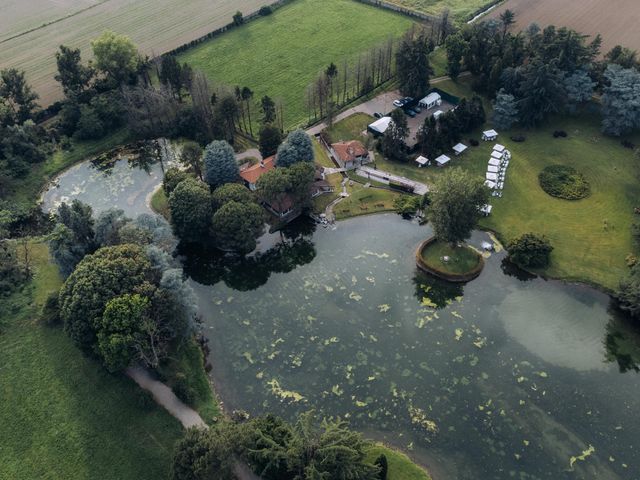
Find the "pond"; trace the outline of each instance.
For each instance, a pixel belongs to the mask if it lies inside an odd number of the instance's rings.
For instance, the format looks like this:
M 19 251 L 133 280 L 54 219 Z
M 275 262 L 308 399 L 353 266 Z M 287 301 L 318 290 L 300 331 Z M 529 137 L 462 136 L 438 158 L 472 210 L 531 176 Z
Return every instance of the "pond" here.
M 197 295 L 205 333 L 210 341 L 215 387 L 228 409 L 244 409 L 255 415 L 269 411 L 291 418 L 298 412 L 315 409 L 326 415 L 343 416 L 368 436 L 396 445 L 430 468 L 435 479 L 640 479 L 640 458 L 636 447 L 640 432 L 640 382 L 636 374 L 640 360 L 638 332 L 611 307 L 609 297 L 590 288 L 534 278 L 509 266 L 502 253 L 493 253 L 479 279 L 462 286 L 442 283 L 416 271 L 413 251 L 432 231 L 394 215 L 377 215 L 339 222 L 334 229 L 317 229 L 303 221 L 262 243 L 262 251 L 242 260 L 210 252 L 183 252 L 184 265 Z M 148 211 L 144 198 L 158 185 L 162 171 L 157 163 L 144 170 L 123 159 L 107 173 L 86 162 L 63 174 L 45 196 L 45 208 L 66 197 L 87 201 L 98 211 L 116 205 L 132 216 Z M 478 246 L 487 236 L 477 232 L 470 243 Z

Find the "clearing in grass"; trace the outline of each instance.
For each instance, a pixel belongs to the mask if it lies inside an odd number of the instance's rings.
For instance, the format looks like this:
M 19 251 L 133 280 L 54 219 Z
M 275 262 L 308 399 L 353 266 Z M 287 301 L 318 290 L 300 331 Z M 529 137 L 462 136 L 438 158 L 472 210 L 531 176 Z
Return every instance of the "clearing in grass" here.
M 194 70 L 202 70 L 212 82 L 231 86 L 250 87 L 254 92 L 254 99 L 257 103 L 264 95 L 284 101 L 284 126 L 288 128 L 306 123 L 308 119 L 308 113 L 305 103 L 305 92 L 307 87 L 331 62 L 335 63 L 340 71 L 344 60 L 353 60 L 370 48 L 402 35 L 412 24 L 412 20 L 405 16 L 350 0 L 298 0 L 279 9 L 269 16 L 258 19 L 197 46 L 179 55 L 179 61 L 190 63 Z
M 425 13 L 431 15 L 437 16 L 448 10 L 453 19 L 459 22 L 463 22 L 468 20 L 480 10 L 488 6 L 493 2 L 490 0 L 386 0 L 392 3 L 410 9 Z
M 100 365 L 84 357 L 60 328 L 42 326 L 36 318 L 48 294 L 60 288 L 61 282 L 57 267 L 50 262 L 46 243 L 31 243 L 31 250 L 35 276 L 31 283 L 1 301 L 0 306 L 0 363 L 4 372 L 0 377 L 0 422 L 2 426 L 2 448 L 0 452 L 0 478 L 27 480 L 39 478 L 90 479 L 100 478 L 145 479 L 153 480 L 167 476 L 173 445 L 181 435 L 182 428 L 179 423 L 144 394 L 134 382 L 124 376 L 110 374 Z

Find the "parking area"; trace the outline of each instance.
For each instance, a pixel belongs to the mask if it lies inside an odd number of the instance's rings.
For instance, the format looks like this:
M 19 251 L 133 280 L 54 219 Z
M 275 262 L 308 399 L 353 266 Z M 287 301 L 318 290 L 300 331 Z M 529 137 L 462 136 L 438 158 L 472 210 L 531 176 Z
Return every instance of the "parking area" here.
M 409 147 L 412 148 L 417 144 L 417 135 L 420 129 L 423 125 L 426 118 L 438 111 L 445 113 L 455 108 L 455 105 L 446 101 L 447 100 L 442 99 L 442 103 L 438 106 L 433 107 L 429 109 L 423 109 L 414 117 L 407 116 L 407 121 L 410 132 L 409 136 L 406 142 Z

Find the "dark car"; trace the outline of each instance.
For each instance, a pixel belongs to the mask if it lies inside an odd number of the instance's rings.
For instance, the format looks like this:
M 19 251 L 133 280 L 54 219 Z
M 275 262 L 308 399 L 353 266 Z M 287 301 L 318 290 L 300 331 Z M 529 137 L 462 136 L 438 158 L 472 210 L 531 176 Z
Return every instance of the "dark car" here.
M 383 117 L 384 115 L 382 113 L 376 112 L 372 115 L 376 118 L 378 118 L 378 119 Z
M 409 117 L 413 118 L 417 115 L 416 112 L 411 109 L 406 109 L 405 112 Z

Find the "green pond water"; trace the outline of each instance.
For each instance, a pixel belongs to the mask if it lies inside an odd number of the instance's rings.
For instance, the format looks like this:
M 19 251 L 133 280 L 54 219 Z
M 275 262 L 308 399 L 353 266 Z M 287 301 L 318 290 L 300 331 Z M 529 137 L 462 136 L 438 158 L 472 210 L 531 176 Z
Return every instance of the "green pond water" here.
M 243 260 L 191 251 L 182 257 L 198 299 L 205 332 L 210 342 L 215 387 L 228 409 L 243 409 L 255 414 L 274 412 L 289 418 L 308 409 L 345 418 L 371 438 L 383 440 L 398 447 L 429 468 L 435 479 L 639 479 L 640 399 L 640 341 L 636 330 L 611 307 L 609 297 L 590 288 L 533 278 L 508 266 L 502 253 L 493 253 L 479 278 L 463 286 L 440 283 L 416 271 L 413 251 L 432 231 L 394 215 L 377 215 L 339 222 L 334 229 L 317 229 L 300 221 L 296 227 L 261 240 L 261 252 Z M 162 175 L 158 163 L 140 167 L 124 158 L 106 169 L 85 162 L 62 175 L 44 196 L 45 209 L 62 199 L 80 198 L 99 211 L 112 207 L 123 208 L 131 217 L 149 210 L 144 200 L 158 184 Z M 488 237 L 480 232 L 470 241 L 477 246 Z

